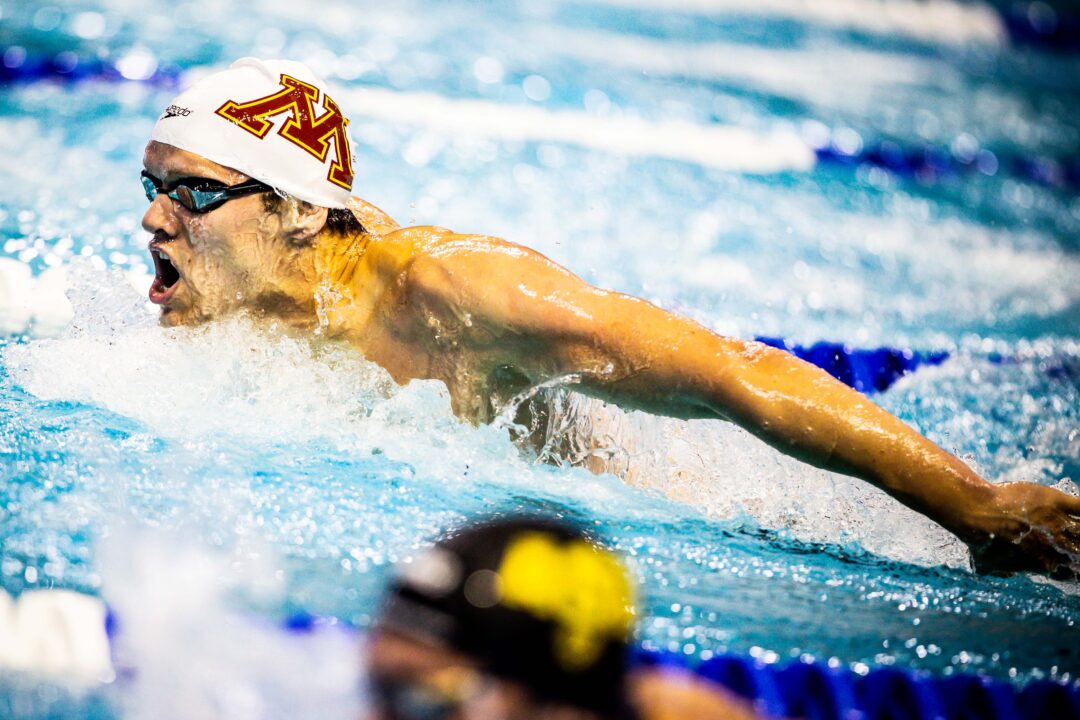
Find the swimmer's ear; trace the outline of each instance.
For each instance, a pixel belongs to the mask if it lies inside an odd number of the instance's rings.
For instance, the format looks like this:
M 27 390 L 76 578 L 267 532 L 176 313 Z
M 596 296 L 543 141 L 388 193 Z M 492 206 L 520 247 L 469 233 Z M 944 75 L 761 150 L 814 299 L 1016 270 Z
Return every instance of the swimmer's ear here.
M 319 207 L 303 201 L 292 200 L 282 204 L 279 213 L 282 225 L 282 232 L 287 241 L 294 246 L 302 246 L 311 244 L 317 235 L 326 225 L 328 214 L 328 209 L 324 207 Z

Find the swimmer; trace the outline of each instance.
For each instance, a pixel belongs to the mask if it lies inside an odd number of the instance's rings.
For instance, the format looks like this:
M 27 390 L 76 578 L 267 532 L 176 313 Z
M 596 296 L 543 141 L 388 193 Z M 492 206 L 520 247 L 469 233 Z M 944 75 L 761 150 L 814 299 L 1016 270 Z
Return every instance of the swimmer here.
M 530 720 L 571 720 L 692 718 L 737 720 L 756 717 L 750 706 L 713 684 L 676 669 L 628 671 L 627 653 L 633 625 L 633 589 L 619 558 L 591 542 L 577 529 L 553 521 L 519 518 L 477 525 L 461 530 L 412 561 L 401 566 L 366 646 L 370 694 L 379 720 L 472 718 Z
M 174 99 L 158 119 L 144 154 L 142 180 L 150 205 L 142 220 L 157 274 L 149 291 L 165 326 L 197 324 L 239 311 L 348 343 L 403 384 L 415 379 L 436 379 L 446 384 L 455 414 L 472 422 L 491 421 L 510 397 L 544 382 L 574 375 L 578 391 L 627 408 L 684 419 L 705 418 L 733 421 L 780 451 L 824 469 L 861 478 L 945 527 L 968 545 L 977 571 L 998 574 L 1032 570 L 1063 578 L 1076 576 L 1080 551 L 1080 499 L 1032 482 L 989 484 L 966 465 L 861 394 L 793 355 L 755 342 L 720 336 L 695 322 L 628 295 L 594 287 L 537 252 L 497 238 L 456 233 L 440 226 L 402 227 L 374 206 L 351 195 L 354 170 L 344 116 L 319 79 L 299 62 L 246 59 L 201 80 Z

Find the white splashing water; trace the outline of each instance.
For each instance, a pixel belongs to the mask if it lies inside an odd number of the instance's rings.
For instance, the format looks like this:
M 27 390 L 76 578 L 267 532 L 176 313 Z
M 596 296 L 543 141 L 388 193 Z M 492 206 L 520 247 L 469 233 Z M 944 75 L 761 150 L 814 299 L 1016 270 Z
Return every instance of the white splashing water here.
M 677 120 L 648 121 L 637 118 L 596 117 L 583 112 L 564 110 L 557 111 L 525 106 L 513 106 L 481 100 L 457 100 L 430 93 L 407 93 L 369 87 L 356 90 L 342 88 L 336 92 L 354 113 L 389 121 L 432 128 L 455 135 L 516 141 L 546 141 L 564 143 L 628 157 L 657 157 L 695 163 L 732 172 L 768 173 L 811 170 L 817 162 L 814 153 L 799 136 L 789 130 L 779 129 L 768 132 L 757 132 L 734 126 L 711 125 Z
M 811 467 L 781 454 L 736 425 L 715 421 L 683 421 L 623 410 L 589 398 L 570 395 L 564 416 L 554 420 L 571 439 L 568 445 L 583 449 L 578 453 L 621 477 L 630 484 L 687 504 L 717 518 L 748 518 L 764 527 L 783 530 L 804 541 L 845 544 L 855 542 L 867 550 L 891 558 L 922 564 L 945 564 L 962 567 L 968 565 L 968 551 L 958 539 L 927 518 L 903 506 L 863 481 Z
M 175 720 L 255 718 L 358 717 L 359 709 L 360 648 L 356 633 L 337 626 L 326 626 L 307 633 L 286 633 L 271 624 L 230 612 L 227 596 L 243 579 L 245 591 L 262 582 L 264 591 L 273 592 L 265 583 L 265 571 L 259 580 L 236 574 L 236 563 L 193 546 L 182 538 L 125 528 L 115 533 L 100 545 L 101 564 L 108 578 L 105 597 L 121 620 L 113 646 L 117 667 L 135 670 L 132 678 L 124 680 L 124 718 L 135 719 Z
M 271 324 L 258 324 L 243 316 L 195 328 L 162 329 L 147 311 L 144 297 L 130 286 L 120 271 L 101 272 L 84 263 L 72 268 L 68 294 L 76 311 L 72 324 L 63 335 L 5 348 L 3 359 L 15 382 L 41 399 L 95 404 L 141 423 L 161 437 L 225 447 L 235 442 L 259 447 L 316 440 L 328 441 L 341 450 L 362 455 L 374 452 L 408 463 L 419 473 L 431 478 L 460 480 L 462 467 L 475 466 L 472 476 L 500 484 L 545 485 L 585 504 L 604 503 L 627 490 L 614 479 L 595 478 L 584 471 L 555 475 L 532 467 L 497 427 L 472 427 L 453 417 L 446 388 L 438 381 L 416 381 L 399 388 L 382 368 L 365 360 L 348 346 L 292 336 Z
M 662 496 L 721 519 L 749 519 L 765 527 L 782 529 L 805 541 L 855 543 L 890 558 L 918 563 L 964 565 L 968 556 L 959 541 L 933 523 L 859 481 L 815 469 L 781 455 L 737 427 L 714 421 L 687 422 L 622 411 L 572 394 L 567 429 L 572 442 L 611 458 L 607 465 L 634 487 L 648 491 L 646 497 L 612 477 L 569 468 L 553 473 L 524 459 L 500 427 L 471 427 L 453 418 L 444 386 L 431 380 L 397 388 L 384 370 L 360 358 L 348 347 L 308 341 L 240 317 L 196 328 L 161 329 L 146 312 L 143 300 L 119 274 L 102 274 L 87 268 L 75 273 L 71 295 L 77 317 L 66 336 L 6 348 L 4 360 L 16 382 L 40 398 L 94 403 L 144 424 L 163 437 L 202 442 L 236 442 L 264 446 L 323 438 L 349 453 L 384 452 L 390 458 L 409 463 L 422 476 L 462 483 L 461 467 L 472 466 L 470 478 L 566 498 L 601 516 L 653 514 L 658 508 L 647 496 Z
M 887 89 L 893 92 L 904 86 L 930 86 L 954 92 L 960 83 L 955 69 L 945 64 L 900 54 L 860 49 L 790 48 L 764 48 L 735 42 L 711 42 L 694 44 L 636 37 L 610 32 L 561 29 L 546 38 L 553 50 L 591 63 L 604 64 L 667 77 L 741 82 L 753 87 L 831 107 L 853 108 L 871 102 L 875 90 Z

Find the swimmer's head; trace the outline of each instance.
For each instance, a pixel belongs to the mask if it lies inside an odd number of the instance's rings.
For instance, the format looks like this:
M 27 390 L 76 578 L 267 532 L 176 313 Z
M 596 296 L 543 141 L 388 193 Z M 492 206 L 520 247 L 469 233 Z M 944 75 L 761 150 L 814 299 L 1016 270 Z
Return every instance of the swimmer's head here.
M 347 131 L 349 122 L 336 102 L 327 93 L 326 84 L 302 63 L 284 60 L 262 61 L 252 58 L 242 58 L 223 71 L 202 78 L 176 97 L 159 117 L 150 139 L 187 151 L 265 183 L 279 192 L 324 208 L 345 208 L 353 185 L 353 162 Z
M 633 619 L 632 586 L 619 559 L 566 524 L 534 519 L 509 519 L 466 528 L 400 568 L 376 627 L 369 657 L 376 697 L 385 705 L 398 702 L 442 671 L 453 668 L 458 677 L 469 678 L 469 668 L 500 686 L 520 689 L 518 717 L 529 717 L 519 707 L 555 707 L 577 711 L 586 716 L 617 717 L 624 708 L 626 655 Z M 465 684 L 470 696 L 492 705 L 500 704 L 482 695 L 483 682 L 474 679 Z
M 346 131 L 348 123 L 322 82 L 301 63 L 244 58 L 226 70 L 200 79 L 171 102 L 158 120 L 144 154 L 143 184 L 151 204 L 143 219 L 143 227 L 154 236 L 150 246 L 157 273 L 149 297 L 162 307 L 163 325 L 193 324 L 243 307 L 302 318 L 314 317 L 314 300 L 308 284 L 312 275 L 310 246 L 320 234 L 353 235 L 363 230 L 346 206 L 352 186 L 353 162 Z

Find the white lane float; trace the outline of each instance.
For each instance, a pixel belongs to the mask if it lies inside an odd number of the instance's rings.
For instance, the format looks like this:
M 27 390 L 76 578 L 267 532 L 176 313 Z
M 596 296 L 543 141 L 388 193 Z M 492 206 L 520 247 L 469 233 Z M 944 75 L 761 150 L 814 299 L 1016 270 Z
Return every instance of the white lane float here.
M 23 592 L 16 600 L 0 588 L 0 669 L 47 675 L 74 681 L 90 682 L 108 680 L 113 676 L 109 639 L 106 629 L 107 610 L 103 602 L 94 597 L 67 590 L 34 590 Z
M 68 294 L 70 283 L 69 272 L 66 266 L 49 267 L 36 276 L 29 265 L 13 258 L 0 257 L 0 336 L 29 335 L 33 337 L 51 337 L 60 334 L 72 321 L 74 313 Z M 134 269 L 123 273 L 131 286 L 141 293 L 145 293 L 153 278 L 146 270 Z

